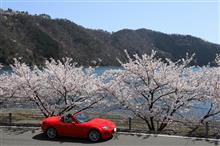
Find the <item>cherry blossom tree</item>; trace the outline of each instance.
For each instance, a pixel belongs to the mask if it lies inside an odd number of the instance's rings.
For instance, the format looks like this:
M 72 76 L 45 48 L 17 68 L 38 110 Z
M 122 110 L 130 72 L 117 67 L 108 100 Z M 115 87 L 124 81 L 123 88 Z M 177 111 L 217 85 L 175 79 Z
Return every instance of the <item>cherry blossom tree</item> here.
M 204 125 L 211 120 L 211 119 L 220 114 L 220 58 L 217 54 L 216 60 L 215 60 L 218 66 L 212 67 L 208 66 L 198 67 L 198 73 L 201 74 L 199 80 L 200 88 L 198 88 L 196 92 L 200 95 L 200 97 L 196 104 L 196 107 L 191 109 L 190 113 L 194 113 L 195 116 L 191 115 L 186 118 L 182 119 L 191 129 L 192 130 L 188 133 L 192 133 L 198 129 L 202 125 Z M 197 114 L 196 111 L 199 111 L 199 109 L 201 113 Z
M 201 91 L 197 91 L 200 92 L 204 95 L 201 101 L 199 102 L 202 102 L 206 104 L 207 106 L 207 110 L 203 116 L 201 117 L 200 118 L 200 122 L 203 123 L 208 120 L 210 120 L 210 118 L 219 114 L 220 114 L 220 56 L 217 55 L 216 60 L 215 60 L 218 66 L 214 67 L 208 67 L 210 66 L 200 68 L 200 71 L 202 75 L 202 79 L 203 81 L 201 82 L 202 86 Z
M 79 112 L 93 107 L 94 105 L 99 103 L 105 97 L 101 90 L 101 83 L 98 77 L 96 77 L 94 73 L 94 69 L 90 67 L 85 69 L 82 66 L 78 67 L 76 63 L 72 63 L 72 59 L 68 58 L 63 58 L 65 59 L 56 61 L 53 59 L 46 61 L 45 66 L 41 70 L 39 67 L 35 66 L 31 68 L 27 65 L 15 59 L 15 64 L 11 65 L 12 73 L 5 74 L 1 75 L 1 82 L 0 87 L 2 94 L 7 97 L 13 97 L 22 101 L 22 102 L 26 102 L 30 101 L 34 102 L 41 111 L 46 117 L 56 115 L 61 115 L 72 110 Z
M 165 127 L 171 123 L 180 115 L 185 115 L 181 114 L 188 110 L 195 100 L 201 97 L 199 92 L 195 92 L 200 88 L 200 79 L 202 75 L 200 72 L 193 72 L 193 67 L 188 67 L 192 59 L 192 57 L 173 62 L 167 59 L 166 62 L 156 58 L 156 53 L 154 50 L 150 56 L 145 54 L 140 57 L 137 55 L 130 57 L 127 53 L 128 59 L 128 63 L 124 63 L 120 62 L 123 69 L 119 72 L 114 72 L 110 71 L 106 73 L 104 78 L 112 79 L 105 84 L 105 89 L 109 94 L 112 98 L 112 102 L 121 105 L 122 108 L 131 111 L 133 114 L 146 122 L 146 124 L 150 131 L 162 131 Z
M 11 98 L 12 98 L 14 94 L 16 89 L 11 86 L 12 84 L 11 80 L 13 79 L 11 78 L 10 78 L 8 73 L 4 72 L 3 66 L 0 66 L 0 72 L 1 70 L 0 77 L 0 101 L 3 105 L 3 103 L 8 103 Z

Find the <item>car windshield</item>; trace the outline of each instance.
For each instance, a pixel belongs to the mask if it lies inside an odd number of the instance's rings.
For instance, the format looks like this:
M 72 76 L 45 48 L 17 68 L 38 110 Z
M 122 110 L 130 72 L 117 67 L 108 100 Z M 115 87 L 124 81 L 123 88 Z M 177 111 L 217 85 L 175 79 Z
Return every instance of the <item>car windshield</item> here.
M 75 116 L 75 118 L 81 123 L 87 122 L 91 120 L 92 118 L 86 114 L 85 113 L 81 113 Z

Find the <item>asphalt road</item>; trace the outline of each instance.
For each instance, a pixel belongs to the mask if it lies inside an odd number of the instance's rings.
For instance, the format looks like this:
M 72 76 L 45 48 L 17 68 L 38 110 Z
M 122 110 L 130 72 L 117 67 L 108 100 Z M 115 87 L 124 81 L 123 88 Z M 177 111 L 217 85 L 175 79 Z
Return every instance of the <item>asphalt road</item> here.
M 112 139 L 104 141 L 102 141 L 98 143 L 92 143 L 85 139 L 79 139 L 63 137 L 52 141 L 47 139 L 41 132 L 42 131 L 38 128 L 2 128 L 1 126 L 0 131 L 0 146 L 59 146 L 85 146 L 89 145 L 98 146 L 208 146 L 219 145 L 219 141 L 208 140 L 202 139 L 184 138 L 176 137 L 156 136 L 144 135 L 146 136 L 140 135 L 116 134 Z

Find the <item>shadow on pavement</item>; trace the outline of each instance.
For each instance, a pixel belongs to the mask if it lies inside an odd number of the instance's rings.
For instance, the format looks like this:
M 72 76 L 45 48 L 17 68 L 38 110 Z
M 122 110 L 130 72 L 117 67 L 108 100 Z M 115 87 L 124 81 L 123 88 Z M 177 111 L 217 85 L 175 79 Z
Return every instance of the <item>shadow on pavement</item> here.
M 147 139 L 151 137 L 153 137 L 150 135 L 144 135 L 140 133 L 126 133 L 128 134 L 125 133 L 121 134 L 117 133 L 118 137 L 120 135 L 124 135 L 135 136 L 142 139 Z M 157 135 L 153 136 L 155 137 L 157 137 Z
M 215 145 L 219 145 L 219 141 L 220 143 L 219 139 L 207 139 L 209 138 L 205 139 L 188 137 L 189 138 L 182 138 L 185 139 L 187 143 L 189 142 L 200 142 L 198 141 L 209 143 Z M 143 139 L 143 140 L 153 137 L 158 137 L 159 139 L 160 135 L 158 135 L 154 134 L 156 135 L 144 135 L 137 133 L 133 134 L 135 133 L 126 133 L 128 134 L 122 133 L 124 134 L 118 134 L 118 138 L 120 135 L 127 135 L 132 136 Z M 179 139 L 178 137 L 177 139 Z M 185 144 L 187 145 L 189 144 Z
M 210 143 L 214 145 L 219 145 L 219 141 L 217 140 L 213 140 L 205 139 L 195 138 L 197 139 L 185 138 L 193 141 L 207 141 L 205 142 Z
M 57 138 L 52 140 L 48 138 L 47 137 L 45 134 L 41 133 L 39 134 L 38 134 L 32 137 L 32 139 L 43 141 L 56 141 L 62 143 L 68 142 L 77 143 L 93 144 L 95 144 L 95 143 L 90 141 L 87 139 L 78 138 L 66 137 L 57 137 Z M 107 140 L 101 140 L 97 142 L 99 143 L 105 142 L 111 139 L 105 139 Z

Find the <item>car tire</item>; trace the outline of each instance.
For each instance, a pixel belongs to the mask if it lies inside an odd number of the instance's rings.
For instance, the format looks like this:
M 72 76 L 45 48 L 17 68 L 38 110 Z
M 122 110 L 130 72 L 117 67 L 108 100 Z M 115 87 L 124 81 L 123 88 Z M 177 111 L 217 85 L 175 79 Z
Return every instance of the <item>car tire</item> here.
M 46 134 L 49 139 L 55 139 L 57 136 L 57 132 L 55 128 L 50 127 L 50 129 L 49 127 L 46 131 Z
M 90 141 L 95 142 L 99 141 L 101 139 L 101 135 L 99 131 L 95 130 L 91 130 L 89 133 L 88 137 Z

